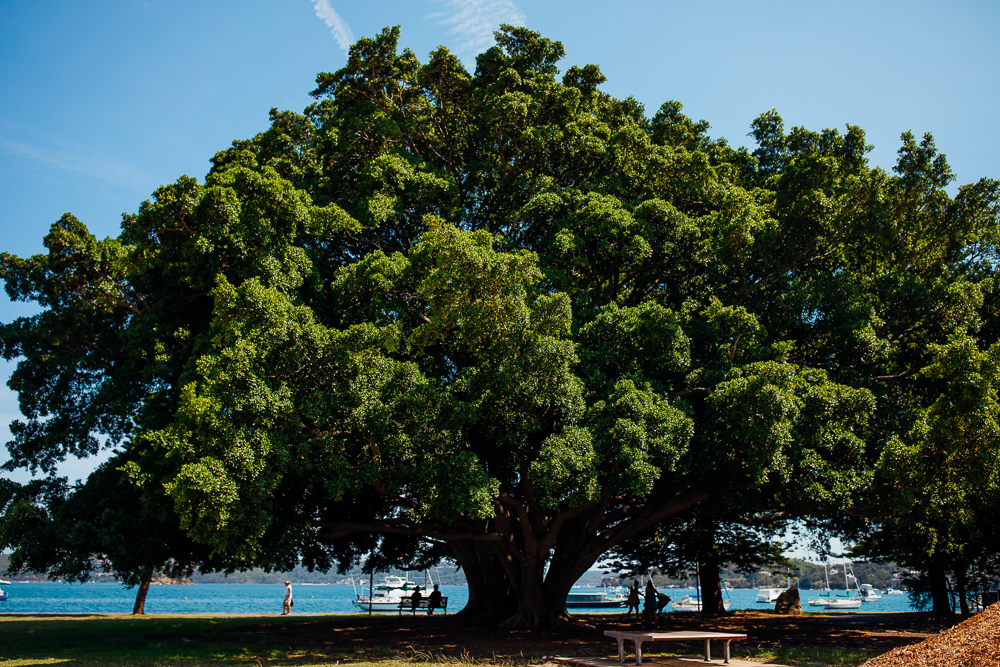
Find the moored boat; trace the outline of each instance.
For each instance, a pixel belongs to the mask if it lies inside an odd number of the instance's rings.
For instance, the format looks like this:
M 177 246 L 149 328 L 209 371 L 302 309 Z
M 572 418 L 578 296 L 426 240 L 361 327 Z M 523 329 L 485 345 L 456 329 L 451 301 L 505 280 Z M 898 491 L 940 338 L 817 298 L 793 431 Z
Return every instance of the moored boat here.
M 768 588 L 770 589 L 759 589 L 755 602 L 758 603 L 772 603 L 776 602 L 778 598 L 783 591 L 780 589 Z
M 861 598 L 851 598 L 849 590 L 848 563 L 845 558 L 844 565 L 845 591 L 842 595 L 838 593 L 835 597 L 824 604 L 824 607 L 830 609 L 856 609 L 861 607 Z
M 830 609 L 856 609 L 861 607 L 861 599 L 857 598 L 838 598 L 827 601 L 823 606 Z
M 627 599 L 620 589 L 575 587 L 570 590 L 566 597 L 566 608 L 620 608 L 626 606 Z
M 672 609 L 676 611 L 701 611 L 702 605 L 700 595 L 685 595 L 680 601 L 672 603 Z M 733 602 L 726 597 L 723 601 L 724 609 L 728 612 Z
M 370 596 L 358 594 L 352 603 L 364 611 L 381 612 L 398 611 L 400 602 L 409 599 L 417 585 L 406 577 L 392 576 L 387 576 L 378 585 L 374 586 L 374 590 Z
M 860 600 L 867 602 L 872 602 L 881 599 L 881 595 L 874 590 L 872 584 L 861 584 L 859 590 Z
M 831 598 L 831 592 L 829 584 L 829 577 L 826 562 L 823 563 L 824 569 L 825 589 L 817 594 L 817 597 L 808 601 L 809 606 L 824 606 Z

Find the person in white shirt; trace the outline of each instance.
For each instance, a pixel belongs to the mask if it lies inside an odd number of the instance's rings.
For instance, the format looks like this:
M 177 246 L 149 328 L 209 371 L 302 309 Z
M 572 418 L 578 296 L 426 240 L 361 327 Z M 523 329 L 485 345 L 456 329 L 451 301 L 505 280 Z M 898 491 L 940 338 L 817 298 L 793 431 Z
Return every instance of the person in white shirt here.
M 282 615 L 289 615 L 291 611 L 292 603 L 292 587 L 290 581 L 285 581 L 285 591 L 283 601 L 283 610 Z

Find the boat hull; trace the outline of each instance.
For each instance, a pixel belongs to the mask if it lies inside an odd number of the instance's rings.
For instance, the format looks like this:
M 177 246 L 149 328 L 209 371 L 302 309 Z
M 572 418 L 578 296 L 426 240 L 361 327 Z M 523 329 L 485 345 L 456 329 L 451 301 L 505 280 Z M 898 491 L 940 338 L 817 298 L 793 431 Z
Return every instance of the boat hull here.
M 626 602 L 624 601 L 583 602 L 573 602 L 567 601 L 565 606 L 569 609 L 576 608 L 622 608 L 626 606 Z
M 765 604 L 776 602 L 782 591 L 775 589 L 763 589 L 759 590 L 755 602 Z
M 672 610 L 677 611 L 701 611 L 701 604 L 700 600 L 691 598 L 689 596 L 685 596 L 680 602 L 672 603 Z M 728 612 L 732 604 L 732 600 L 726 599 L 723 602 L 724 610 Z
M 399 611 L 400 600 L 387 602 L 385 601 L 374 601 L 370 603 L 365 600 L 354 600 L 352 603 L 362 611 L 383 612 L 395 612 Z
M 855 600 L 831 601 L 824 604 L 823 607 L 830 609 L 858 609 L 861 605 L 861 599 Z

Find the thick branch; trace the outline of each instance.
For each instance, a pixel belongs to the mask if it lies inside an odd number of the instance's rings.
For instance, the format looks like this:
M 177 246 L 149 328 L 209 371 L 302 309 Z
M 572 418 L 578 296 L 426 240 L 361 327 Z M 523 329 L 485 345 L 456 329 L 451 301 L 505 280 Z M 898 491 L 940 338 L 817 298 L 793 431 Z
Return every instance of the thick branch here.
M 499 534 L 454 529 L 443 526 L 415 525 L 387 522 L 359 523 L 325 521 L 321 520 L 314 523 L 322 528 L 324 537 L 331 538 L 345 537 L 350 535 L 376 533 L 409 535 L 414 536 L 434 538 L 447 541 L 456 540 L 463 540 L 489 542 L 500 542 L 502 538 Z

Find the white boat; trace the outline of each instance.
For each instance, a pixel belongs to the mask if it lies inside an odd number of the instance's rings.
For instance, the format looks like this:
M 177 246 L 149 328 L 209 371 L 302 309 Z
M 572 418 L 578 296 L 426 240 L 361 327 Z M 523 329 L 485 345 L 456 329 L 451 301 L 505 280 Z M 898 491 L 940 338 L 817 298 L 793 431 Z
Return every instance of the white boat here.
M 828 572 L 825 561 L 824 564 L 825 589 L 817 594 L 816 598 L 809 600 L 808 604 L 811 606 L 824 606 L 831 598 L 831 592 L 829 584 Z
M 625 607 L 627 603 L 627 598 L 620 589 L 597 588 L 575 587 L 570 590 L 566 597 L 566 608 L 618 608 Z
M 400 601 L 409 600 L 417 584 L 404 577 L 394 576 L 387 576 L 379 584 L 375 585 L 371 597 L 358 593 L 352 603 L 363 611 L 381 612 L 392 611 L 398 611 Z
M 901 590 L 894 588 L 893 583 L 891 583 L 895 581 L 895 577 L 893 576 L 892 567 L 890 563 L 889 568 L 890 576 L 889 574 L 890 581 L 890 585 L 883 590 L 883 595 L 901 595 L 906 593 Z
M 836 609 L 856 609 L 861 607 L 861 598 L 838 598 L 830 600 L 823 605 L 825 608 Z
M 1 589 L 0 590 L 0 601 L 6 601 L 8 596 L 6 592 Z
M 848 564 L 845 558 L 844 566 L 845 586 L 845 592 L 842 594 L 837 594 L 830 600 L 823 605 L 826 609 L 856 609 L 861 607 L 861 597 L 851 599 L 849 589 L 848 568 Z
M 778 589 L 770 588 L 768 589 L 759 589 L 755 602 L 758 603 L 772 603 L 776 602 L 781 593 L 785 591 Z
M 881 595 L 874 590 L 872 584 L 862 584 L 859 589 L 860 599 L 866 602 L 873 602 L 881 599 Z
M 678 611 L 701 611 L 702 606 L 701 601 L 701 597 L 697 595 L 685 595 L 680 601 L 672 603 L 672 609 Z M 723 601 L 724 610 L 729 611 L 732 603 L 731 599 L 726 598 Z

